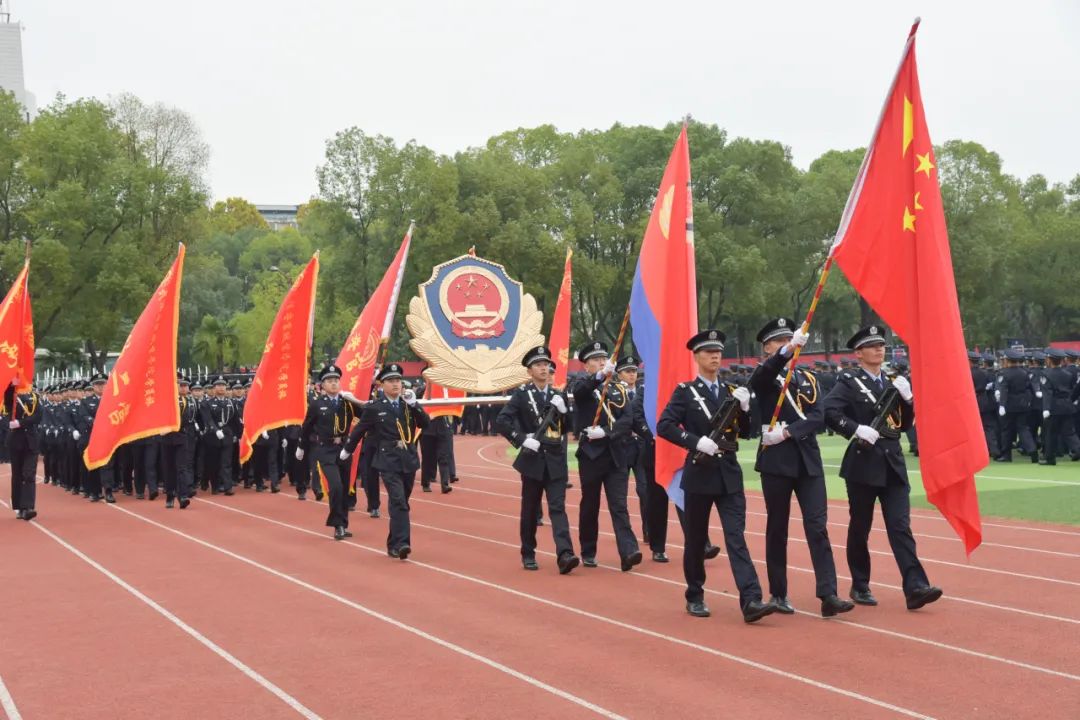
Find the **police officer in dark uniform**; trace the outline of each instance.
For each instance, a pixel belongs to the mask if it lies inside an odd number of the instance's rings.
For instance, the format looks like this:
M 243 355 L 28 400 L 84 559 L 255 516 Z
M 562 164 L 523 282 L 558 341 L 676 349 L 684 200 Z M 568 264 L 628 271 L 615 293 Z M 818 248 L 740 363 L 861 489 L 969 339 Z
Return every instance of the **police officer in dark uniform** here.
M 325 482 L 329 508 L 326 525 L 334 529 L 334 539 L 338 541 L 353 535 L 347 529 L 349 524 L 347 500 L 348 484 L 348 457 L 351 451 L 346 449 L 349 438 L 349 432 L 354 420 L 364 409 L 349 393 L 339 393 L 341 372 L 338 366 L 331 364 L 323 368 L 319 375 L 322 392 L 315 400 L 309 403 L 305 419 L 301 428 L 299 446 L 295 452 L 295 458 L 301 462 L 310 451 L 310 458 L 314 465 L 312 481 L 317 484 Z
M 1001 422 L 1000 455 L 994 459 L 1003 462 L 1011 462 L 1013 444 L 1019 436 L 1021 452 L 1030 457 L 1033 463 L 1038 463 L 1038 455 L 1034 439 L 1028 424 L 1028 417 L 1034 398 L 1027 370 L 1022 366 L 1023 354 L 1018 351 L 1009 349 L 1005 352 L 1003 369 L 998 372 L 995 387 L 995 394 L 998 405 L 998 412 Z
M 40 445 L 37 430 L 43 415 L 40 396 L 31 388 L 25 393 L 16 392 L 22 379 L 17 375 L 5 391 L 2 410 L 7 421 L 8 433 L 7 439 L 11 463 L 11 502 L 17 518 L 28 521 L 36 517 L 36 475 Z
M 615 370 L 605 343 L 590 340 L 576 355 L 585 366 L 585 375 L 576 381 L 572 391 L 577 409 L 579 443 L 576 455 L 582 487 L 582 497 L 579 507 L 579 531 L 583 566 L 597 567 L 596 559 L 601 489 L 605 494 L 615 534 L 622 570 L 627 571 L 641 562 L 642 556 L 629 519 L 627 500 L 629 468 L 626 444 L 632 430 L 632 411 L 625 388 L 620 383 L 610 383 L 604 392 L 605 379 Z M 602 393 L 604 402 L 598 421 L 595 420 Z
M 846 480 L 850 517 L 847 539 L 847 558 L 853 581 L 851 598 L 860 605 L 877 605 L 869 587 L 871 564 L 868 541 L 873 519 L 875 502 L 880 500 L 889 541 L 900 572 L 908 609 L 915 610 L 940 598 L 943 590 L 931 585 L 916 554 L 916 544 L 910 528 L 910 489 L 899 434 L 914 421 L 913 397 L 910 384 L 904 377 L 896 377 L 891 382 L 901 396 L 898 406 L 880 432 L 872 427 L 875 404 L 890 382 L 882 372 L 886 339 L 883 329 L 873 324 L 856 332 L 848 341 L 848 347 L 854 351 L 860 367 L 843 373 L 834 389 L 825 399 L 826 422 L 838 433 L 851 440 L 841 464 L 840 475 Z
M 205 434 L 205 472 L 210 484 L 212 495 L 221 492 L 228 496 L 234 495 L 231 457 L 235 434 L 235 409 L 231 399 L 226 394 L 227 382 L 223 376 L 219 375 L 212 380 L 213 394 L 202 402 L 200 408 L 200 424 Z
M 725 337 L 724 333 L 711 329 L 700 332 L 688 340 L 687 347 L 693 354 L 698 367 L 698 377 L 676 387 L 657 424 L 659 436 L 688 450 L 681 478 L 686 520 L 684 556 L 684 574 L 688 585 L 685 595 L 687 612 L 698 617 L 708 617 L 710 612 L 704 601 L 705 569 L 704 565 L 709 517 L 714 506 L 719 510 L 727 551 L 745 622 L 752 623 L 776 611 L 774 604 L 762 602 L 761 588 L 745 539 L 746 505 L 741 468 L 734 449 L 723 449 L 711 437 L 713 416 L 730 397 L 739 404 L 735 422 L 722 430 L 724 444 L 736 442 L 737 436 L 748 437 L 750 390 L 719 383 L 718 377 Z
M 794 609 L 787 596 L 787 547 L 791 497 L 794 491 L 803 517 L 803 525 L 816 577 L 816 595 L 820 599 L 822 616 L 829 617 L 852 610 L 855 605 L 838 597 L 835 563 L 827 530 L 827 498 L 824 471 L 816 435 L 824 429 L 823 391 L 816 376 L 807 370 L 796 370 L 786 391 L 776 426 L 770 431 L 767 425 L 777 405 L 786 367 L 796 348 L 804 345 L 809 337 L 789 318 L 780 317 L 772 320 L 759 331 L 756 339 L 761 344 L 765 359 L 752 374 L 750 384 L 763 421 L 761 441 L 755 468 L 761 475 L 763 492 L 767 510 L 766 554 L 771 600 L 781 614 L 794 614 Z
M 421 468 L 421 483 L 423 492 L 431 492 L 432 481 L 438 476 L 442 494 L 451 493 L 451 462 L 453 451 L 453 431 L 451 418 L 443 414 L 431 419 L 429 426 L 421 435 L 420 442 L 422 467 Z
M 191 449 L 198 431 L 199 411 L 190 394 L 190 380 L 178 371 L 177 378 L 180 425 L 176 431 L 166 433 L 161 437 L 160 448 L 162 460 L 161 465 L 166 496 L 166 508 L 172 508 L 177 500 L 182 510 L 189 506 L 194 476 L 191 465 L 192 456 Z
M 643 541 L 649 543 L 649 527 L 646 521 L 648 501 L 649 477 L 645 467 L 645 438 L 636 432 L 632 432 L 624 440 L 626 459 L 635 484 L 635 491 L 638 499 Z M 639 395 L 638 381 L 639 371 L 638 361 L 632 354 L 619 358 L 615 371 L 619 381 L 627 395 L 632 410 Z
M 405 560 L 412 553 L 409 510 L 409 502 L 415 479 L 415 474 L 420 466 L 417 448 L 419 432 L 429 426 L 430 418 L 418 403 L 415 393 L 411 390 L 402 391 L 403 374 L 400 365 L 392 363 L 381 369 L 377 377 L 381 385 L 382 397 L 366 406 L 355 429 L 350 436 L 344 457 L 353 452 L 362 437 L 375 446 L 372 466 L 380 475 L 387 491 L 390 517 L 387 551 L 390 557 Z
M 548 347 L 538 346 L 528 351 L 522 361 L 531 380 L 516 388 L 496 418 L 495 427 L 519 452 L 512 466 L 520 473 L 522 483 L 519 525 L 523 568 L 531 571 L 540 569 L 535 556 L 537 519 L 543 498 L 546 493 L 559 572 L 567 575 L 581 562 L 574 552 L 565 505 L 566 488 L 568 473 L 566 446 L 568 399 L 564 393 L 555 389 L 549 384 L 555 369 L 555 362 Z M 541 431 L 541 424 L 550 413 L 552 421 Z
M 972 381 L 988 450 L 991 457 L 996 457 L 1001 453 L 998 446 L 997 405 L 993 394 L 994 388 L 994 380 L 993 373 L 984 367 L 985 359 L 980 353 L 968 351 L 968 356 L 971 366 Z
M 92 393 L 81 400 L 75 414 L 75 428 L 73 435 L 80 464 L 85 467 L 82 455 L 88 445 L 90 436 L 100 403 L 100 399 L 108 378 L 101 372 L 92 375 L 90 382 Z M 103 494 L 107 503 L 115 503 L 113 462 L 111 458 L 107 464 L 94 470 L 89 470 L 86 475 L 90 491 L 90 499 L 95 502 L 99 501 Z
M 1042 412 L 1044 432 L 1044 465 L 1056 465 L 1057 457 L 1067 451 L 1074 462 L 1080 459 L 1080 444 L 1073 421 L 1074 408 L 1071 398 L 1074 382 L 1074 378 L 1065 367 L 1066 354 L 1064 350 L 1049 347 L 1046 351 L 1049 366 L 1039 378 L 1042 389 Z

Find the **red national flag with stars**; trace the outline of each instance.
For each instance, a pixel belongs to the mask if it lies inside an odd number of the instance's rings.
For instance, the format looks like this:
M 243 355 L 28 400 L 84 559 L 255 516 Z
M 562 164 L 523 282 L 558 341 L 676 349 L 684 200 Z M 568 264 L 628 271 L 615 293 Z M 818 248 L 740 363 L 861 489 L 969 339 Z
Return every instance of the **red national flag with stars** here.
M 395 257 L 356 321 L 335 363 L 342 369 L 341 388 L 354 394 L 358 400 L 364 401 L 369 398 L 372 380 L 382 342 L 388 340 L 409 250 L 413 228 L 411 224 Z
M 279 427 L 302 424 L 307 410 L 307 379 L 309 375 L 308 351 L 313 333 L 314 306 L 319 266 L 317 252 L 298 277 L 284 298 L 270 330 L 262 356 L 244 406 L 243 429 L 239 444 L 240 462 L 245 464 L 252 454 L 255 441 L 262 433 Z
M 21 379 L 17 392 L 28 392 L 32 386 L 35 363 L 35 346 L 30 297 L 28 287 L 29 260 L 27 260 L 0 306 L 0 391 L 7 388 L 16 377 Z
M 915 44 L 916 22 L 910 32 L 896 77 L 844 212 L 833 251 L 834 258 L 856 290 L 909 346 L 922 477 L 928 500 L 936 506 L 963 541 L 969 555 L 981 542 L 981 524 L 974 474 L 988 465 L 988 451 L 970 376 L 934 152 L 926 124 L 916 65 Z
M 563 388 L 566 384 L 567 380 L 569 357 L 571 306 L 572 262 L 573 249 L 568 247 L 565 261 L 563 278 L 553 316 L 551 330 L 549 338 L 549 348 L 556 364 L 555 374 L 552 383 L 555 388 Z
M 178 430 L 180 426 L 177 380 L 177 340 L 179 305 L 185 247 L 180 243 L 177 257 L 134 325 L 113 368 L 106 388 L 102 395 L 88 443 L 83 455 L 86 466 L 91 471 L 108 463 L 117 447 L 134 440 Z

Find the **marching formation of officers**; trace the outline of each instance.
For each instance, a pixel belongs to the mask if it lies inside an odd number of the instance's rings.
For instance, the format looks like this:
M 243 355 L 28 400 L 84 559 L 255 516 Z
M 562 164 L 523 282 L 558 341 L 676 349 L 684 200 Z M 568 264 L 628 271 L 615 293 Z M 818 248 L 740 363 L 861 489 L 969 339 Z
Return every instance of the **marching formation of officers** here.
M 551 386 L 556 363 L 547 347 L 532 348 L 522 360 L 529 377 L 489 419 L 481 406 L 479 434 L 492 427 L 519 450 L 513 466 L 521 475 L 520 553 L 524 569 L 538 571 L 536 534 L 546 496 L 559 573 L 598 566 L 599 513 L 603 494 L 613 526 L 621 571 L 630 571 L 644 559 L 627 505 L 630 473 L 641 505 L 641 535 L 654 562 L 665 563 L 669 512 L 672 499 L 684 538 L 683 565 L 687 613 L 707 618 L 705 562 L 721 554 L 707 531 L 715 507 L 744 620 L 751 624 L 770 614 L 796 612 L 788 597 L 787 544 L 792 494 L 798 502 L 823 617 L 878 604 L 870 588 L 871 563 L 868 545 L 875 505 L 881 505 L 887 536 L 902 577 L 907 609 L 916 610 L 942 597 L 920 564 L 910 526 L 910 487 L 900 439 L 905 433 L 916 455 L 915 399 L 901 364 L 885 369 L 885 332 L 875 325 L 862 328 L 847 342 L 856 359 L 835 367 L 822 362 L 794 367 L 789 387 L 780 395 L 790 360 L 808 338 L 792 319 L 779 317 L 766 324 L 758 334 L 763 360 L 756 366 L 722 366 L 725 333 L 705 329 L 687 341 L 698 375 L 676 386 L 653 429 L 647 421 L 637 359 L 627 356 L 614 363 L 604 342 L 590 341 L 577 353 L 586 370 L 563 391 Z M 133 440 L 120 447 L 107 466 L 88 471 L 82 459 L 108 378 L 102 374 L 36 391 L 16 392 L 18 377 L 4 393 L 3 423 L 12 470 L 12 503 L 18 519 L 34 519 L 38 455 L 43 457 L 44 482 L 94 501 L 116 502 L 115 492 L 155 501 L 164 490 L 167 508 L 187 508 L 198 491 L 232 496 L 237 486 L 278 493 L 286 476 L 302 501 L 310 489 L 328 504 L 327 524 L 337 541 L 350 537 L 349 517 L 362 490 L 370 517 L 380 517 L 380 482 L 387 492 L 389 511 L 388 556 L 404 560 L 412 553 L 409 502 L 418 470 L 426 493 L 437 479 L 442 493 L 450 493 L 457 478 L 453 449 L 454 419 L 426 413 L 395 363 L 379 371 L 369 402 L 340 389 L 341 369 L 331 364 L 319 371 L 303 423 L 270 430 L 255 439 L 252 461 L 240 465 L 239 448 L 247 386 L 219 375 L 204 386 L 178 374 L 180 426 L 176 432 Z M 998 369 L 993 356 L 970 353 L 972 377 L 991 455 L 998 461 L 1011 461 L 1014 444 L 1034 462 L 1052 464 L 1066 454 L 1080 461 L 1080 353 L 1050 348 L 1044 353 L 1006 352 Z M 835 563 L 828 533 L 825 475 L 816 435 L 828 431 L 850 440 L 840 468 L 850 504 L 845 557 L 851 574 L 850 601 L 839 596 Z M 756 460 L 767 511 L 766 536 L 767 602 L 745 540 L 746 506 L 738 447 L 750 438 L 758 438 Z M 577 555 L 567 514 L 568 438 L 578 437 L 576 456 L 581 485 Z M 667 489 L 656 481 L 656 434 L 687 451 L 677 478 Z M 778 422 L 770 429 L 769 420 L 779 405 Z

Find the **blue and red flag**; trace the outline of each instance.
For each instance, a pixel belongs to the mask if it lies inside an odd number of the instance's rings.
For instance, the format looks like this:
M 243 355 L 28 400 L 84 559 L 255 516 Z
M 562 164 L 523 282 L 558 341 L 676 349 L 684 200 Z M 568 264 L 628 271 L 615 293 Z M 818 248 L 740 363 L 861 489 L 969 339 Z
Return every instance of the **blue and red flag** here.
M 692 354 L 686 350 L 685 343 L 698 330 L 697 299 L 689 151 L 685 124 L 672 151 L 644 236 L 633 283 L 630 302 L 633 339 L 645 369 L 644 402 L 645 418 L 655 436 L 658 418 L 677 385 L 694 377 L 696 369 Z M 669 495 L 679 508 L 683 505 L 680 478 L 686 450 L 658 438 L 656 445 L 656 481 L 667 488 Z

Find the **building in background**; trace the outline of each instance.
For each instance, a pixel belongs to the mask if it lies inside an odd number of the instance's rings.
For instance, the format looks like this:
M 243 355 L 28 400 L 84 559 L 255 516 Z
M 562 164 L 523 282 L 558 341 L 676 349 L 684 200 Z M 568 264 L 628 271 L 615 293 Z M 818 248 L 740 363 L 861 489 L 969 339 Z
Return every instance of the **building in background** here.
M 20 23 L 12 21 L 10 11 L 10 0 L 0 0 L 0 90 L 13 93 L 17 101 L 22 105 L 28 121 L 36 115 L 36 103 L 34 95 L 25 88 L 22 47 L 22 27 Z
M 298 225 L 297 216 L 300 205 L 255 205 L 256 209 L 259 213 L 273 230 L 279 230 L 286 227 L 296 228 Z

